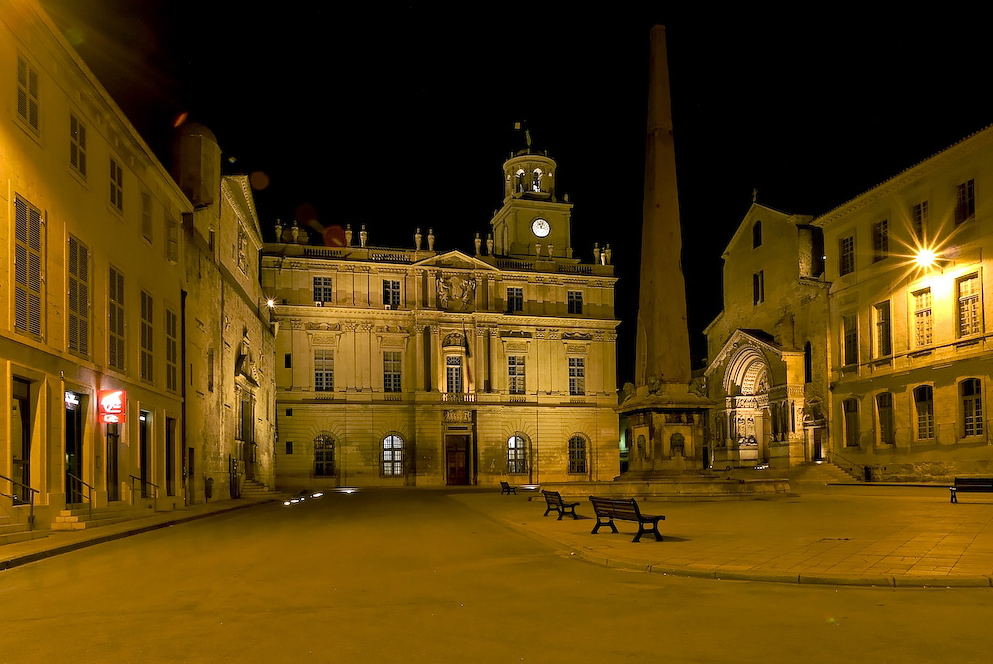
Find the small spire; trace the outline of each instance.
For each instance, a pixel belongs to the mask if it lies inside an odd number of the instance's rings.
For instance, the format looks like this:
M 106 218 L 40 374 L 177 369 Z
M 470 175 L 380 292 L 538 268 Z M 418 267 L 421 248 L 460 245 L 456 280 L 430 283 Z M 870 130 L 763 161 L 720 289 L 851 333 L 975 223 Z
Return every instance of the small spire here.
M 753 204 L 756 203 L 757 197 L 757 188 L 753 188 L 753 192 L 752 201 Z

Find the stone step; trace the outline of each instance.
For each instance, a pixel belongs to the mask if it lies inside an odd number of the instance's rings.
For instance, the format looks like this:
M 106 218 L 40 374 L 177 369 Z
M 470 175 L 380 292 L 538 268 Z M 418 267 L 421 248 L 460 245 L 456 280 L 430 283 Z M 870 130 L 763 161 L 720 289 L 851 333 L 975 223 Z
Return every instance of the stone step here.
M 28 530 L 27 525 L 18 524 L 18 530 L 10 531 L 9 532 L 0 530 L 0 546 L 13 543 L 43 538 L 48 536 L 48 531 L 40 530 Z
M 116 506 L 94 509 L 91 514 L 87 508 L 76 508 L 61 510 L 50 526 L 52 531 L 64 531 L 98 527 L 135 519 L 150 515 L 155 513 L 148 507 L 128 506 Z

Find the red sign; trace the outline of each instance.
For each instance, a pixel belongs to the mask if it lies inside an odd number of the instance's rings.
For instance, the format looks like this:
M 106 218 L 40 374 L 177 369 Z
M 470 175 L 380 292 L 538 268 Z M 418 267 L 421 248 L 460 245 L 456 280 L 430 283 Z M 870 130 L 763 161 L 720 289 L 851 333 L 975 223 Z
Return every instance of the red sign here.
M 126 392 L 122 390 L 101 390 L 97 392 L 98 402 L 98 413 L 102 422 L 107 423 L 122 423 L 125 421 L 126 405 Z

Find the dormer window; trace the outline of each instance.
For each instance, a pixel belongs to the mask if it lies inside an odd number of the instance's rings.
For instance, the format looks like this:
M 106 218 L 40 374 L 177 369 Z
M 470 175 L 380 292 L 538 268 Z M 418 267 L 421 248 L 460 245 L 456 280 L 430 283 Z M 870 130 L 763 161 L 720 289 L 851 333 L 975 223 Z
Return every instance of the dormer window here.
M 541 192 L 541 184 L 542 172 L 539 168 L 535 168 L 532 174 L 532 192 Z
M 759 220 L 754 223 L 752 228 L 753 242 L 753 248 L 761 247 L 762 241 L 762 232 L 761 221 Z

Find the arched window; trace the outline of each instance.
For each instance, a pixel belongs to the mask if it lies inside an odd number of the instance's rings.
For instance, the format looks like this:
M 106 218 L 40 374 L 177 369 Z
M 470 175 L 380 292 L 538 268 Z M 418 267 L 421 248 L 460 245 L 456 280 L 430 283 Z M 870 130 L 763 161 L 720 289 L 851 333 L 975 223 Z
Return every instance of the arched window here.
M 383 439 L 382 444 L 382 475 L 385 477 L 399 477 L 404 475 L 404 442 L 402 438 L 395 434 L 390 434 Z
M 753 239 L 753 248 L 761 247 L 762 241 L 762 228 L 761 221 L 757 220 L 753 225 L 752 229 Z
M 859 447 L 859 423 L 858 402 L 855 398 L 844 400 L 842 404 L 843 408 L 844 424 L 845 447 Z
M 526 174 L 523 169 L 519 169 L 516 174 L 516 192 L 521 193 L 525 190 L 526 180 Z
M 541 186 L 542 172 L 539 168 L 535 168 L 532 174 L 532 192 L 541 192 Z
M 913 394 L 917 420 L 917 440 L 930 440 L 935 438 L 934 421 L 933 398 L 933 390 L 931 386 L 927 385 L 920 385 L 913 390 Z
M 575 474 L 587 472 L 586 449 L 586 441 L 584 437 L 579 435 L 574 435 L 569 439 L 568 446 L 569 457 L 568 466 L 568 472 Z
M 960 382 L 959 389 L 963 426 L 962 437 L 979 436 L 983 435 L 983 410 L 980 378 L 968 378 Z
M 527 442 L 525 438 L 519 434 L 514 433 L 507 441 L 507 470 L 508 474 L 523 474 L 527 472 Z
M 333 436 L 327 433 L 321 433 L 316 436 L 314 440 L 314 475 L 317 477 L 331 477 L 335 475 L 334 452 L 335 454 L 335 442 Z
M 887 392 L 883 392 L 876 395 L 876 401 L 877 417 L 879 432 L 879 442 L 882 444 L 895 444 L 895 424 L 892 393 Z

